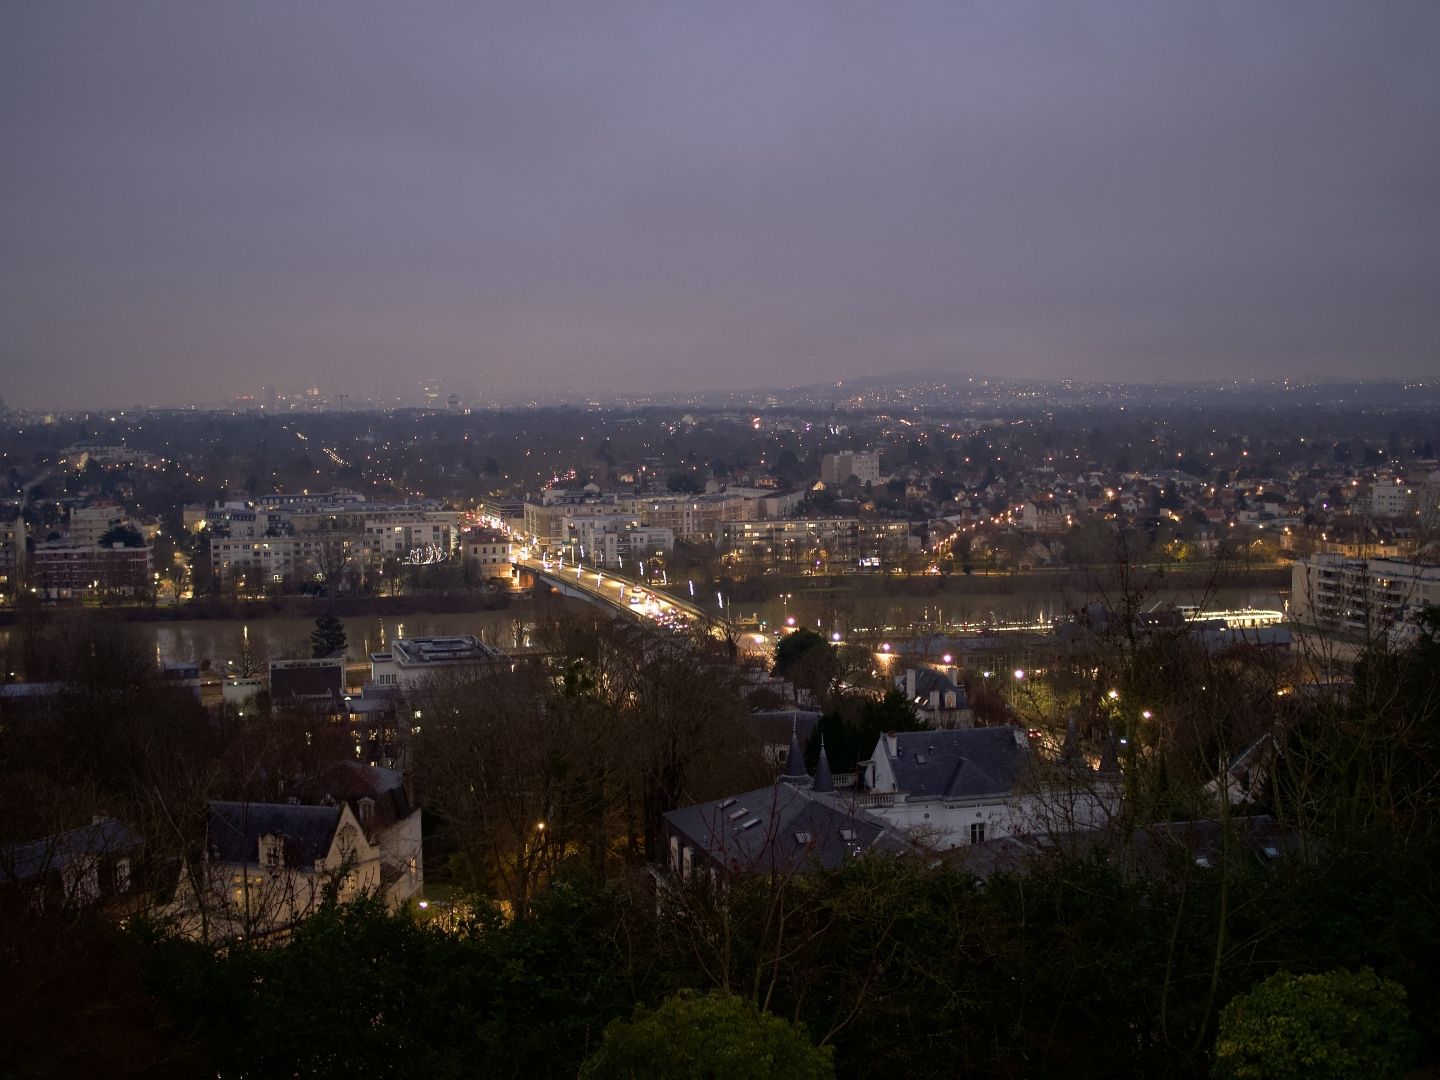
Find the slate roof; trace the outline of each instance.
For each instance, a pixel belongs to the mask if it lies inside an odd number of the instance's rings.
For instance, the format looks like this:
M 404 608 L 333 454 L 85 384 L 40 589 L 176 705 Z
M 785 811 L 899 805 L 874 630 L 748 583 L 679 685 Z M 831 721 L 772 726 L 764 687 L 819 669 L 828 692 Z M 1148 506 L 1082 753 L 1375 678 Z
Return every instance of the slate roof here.
M 963 866 L 981 880 L 1000 872 L 1026 874 L 1035 860 L 1061 854 L 1079 856 L 1102 850 L 1137 872 L 1154 875 L 1172 872 L 1187 860 L 1200 871 L 1218 868 L 1225 862 L 1225 827 L 1215 820 L 1201 819 L 1147 825 L 1120 836 L 1108 829 L 1086 829 L 1006 838 L 943 852 L 940 858 Z M 1280 825 L 1269 814 L 1231 818 L 1232 857 L 1240 853 L 1266 867 L 1303 853 L 1299 834 Z
M 374 801 L 374 816 L 368 824 L 368 831 L 386 828 L 408 817 L 415 809 L 408 795 L 404 774 L 400 771 L 343 760 L 328 769 L 306 787 L 306 794 L 316 801 L 329 800 L 347 803 L 362 825 L 366 824 L 360 814 L 359 800 L 368 797 Z
M 62 682 L 27 682 L 0 685 L 0 699 L 17 700 L 57 697 L 65 691 L 67 685 Z
M 208 808 L 207 823 L 207 846 L 211 858 L 219 862 L 257 864 L 259 857 L 259 837 L 278 834 L 285 836 L 285 865 L 290 866 L 311 866 L 329 853 L 341 816 L 340 806 L 313 806 L 286 804 L 211 801 Z
M 1018 740 L 1016 728 L 1004 727 L 898 733 L 895 737 L 896 753 L 890 756 L 890 737 L 882 735 L 877 751 L 888 755 L 895 777 L 897 790 L 913 798 L 975 798 L 1011 794 L 1028 769 L 1030 749 Z
M 928 667 L 915 668 L 915 703 L 924 706 L 928 706 L 931 691 L 940 692 L 942 704 L 946 692 L 956 693 L 956 708 L 962 709 L 970 707 L 964 688 L 956 683 L 943 673 Z M 907 684 L 908 671 L 895 676 L 895 682 L 898 688 L 904 691 Z
M 850 806 L 840 797 L 813 792 L 807 786 L 780 782 L 773 786 L 672 811 L 664 815 L 669 831 L 696 848 L 698 864 L 707 860 L 730 870 L 800 869 L 810 867 L 834 868 L 868 850 L 904 851 L 909 846 L 903 836 L 878 817 Z
M 132 853 L 142 846 L 141 838 L 125 824 L 113 818 L 103 818 L 93 824 L 0 850 L 0 882 L 28 880 L 48 871 L 59 869 L 72 859 L 79 857 L 91 858 Z

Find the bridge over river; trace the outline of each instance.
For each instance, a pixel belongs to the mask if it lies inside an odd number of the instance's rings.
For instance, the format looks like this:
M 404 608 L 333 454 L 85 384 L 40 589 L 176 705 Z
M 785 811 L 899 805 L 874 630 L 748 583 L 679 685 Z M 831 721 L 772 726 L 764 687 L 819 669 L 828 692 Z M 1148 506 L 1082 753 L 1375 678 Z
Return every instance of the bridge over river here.
M 556 589 L 563 595 L 578 598 L 605 608 L 622 612 L 638 619 L 678 629 L 704 624 L 719 638 L 732 633 L 730 621 L 717 613 L 708 611 L 691 602 L 654 589 L 639 581 L 613 571 L 591 567 L 565 566 L 532 558 L 516 559 L 516 566 Z

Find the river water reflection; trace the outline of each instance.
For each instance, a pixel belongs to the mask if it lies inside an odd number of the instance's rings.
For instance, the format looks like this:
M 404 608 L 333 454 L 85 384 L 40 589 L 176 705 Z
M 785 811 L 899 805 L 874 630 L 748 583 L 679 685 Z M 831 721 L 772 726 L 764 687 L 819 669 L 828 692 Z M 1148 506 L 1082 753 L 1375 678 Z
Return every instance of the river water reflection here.
M 222 669 L 228 660 L 239 660 L 247 649 L 255 661 L 309 657 L 314 619 L 268 617 L 255 619 L 158 621 L 128 624 L 127 629 L 153 651 L 158 663 L 208 663 L 214 669 Z M 402 637 L 472 634 L 503 649 L 517 649 L 529 646 L 536 616 L 533 605 L 518 602 L 505 610 L 467 613 L 411 614 L 398 617 L 366 616 L 341 618 L 347 637 L 346 661 L 364 663 L 370 652 L 383 650 L 390 641 Z M 0 628 L 0 645 L 11 632 Z M 546 610 L 553 614 L 556 609 L 552 604 Z
M 892 634 L 954 632 L 975 623 L 1030 623 L 1061 618 L 1099 596 L 1040 592 L 967 596 L 962 586 L 931 597 L 853 597 L 777 596 L 771 600 L 733 604 L 730 616 L 761 621 L 771 628 L 783 626 L 788 618 L 826 633 L 886 632 Z M 313 619 L 301 617 L 269 617 L 243 620 L 179 620 L 129 624 L 132 631 L 162 663 L 205 663 L 219 670 L 248 651 L 255 660 L 309 657 Z M 553 600 L 541 605 L 518 597 L 507 610 L 342 618 L 348 640 L 347 661 L 360 663 L 398 637 L 473 634 L 504 651 L 529 647 L 540 609 L 550 618 L 562 611 Z M 1287 592 L 1261 589 L 1225 589 L 1207 593 L 1178 592 L 1150 600 L 1215 608 L 1284 608 Z M 0 646 L 12 631 L 0 628 Z
M 729 615 L 744 621 L 753 620 L 771 627 L 785 626 L 791 617 L 797 626 L 806 626 L 826 633 L 881 632 L 899 635 L 962 631 L 982 625 L 1048 624 L 1064 619 L 1090 602 L 1106 602 L 1107 597 L 1091 592 L 1072 593 L 1040 592 L 1001 594 L 966 593 L 962 586 L 928 597 L 856 597 L 826 598 L 793 594 L 762 602 L 734 602 Z M 1289 590 L 1230 588 L 1216 590 L 1186 589 L 1148 595 L 1141 608 L 1157 604 L 1186 605 L 1208 610 L 1250 608 L 1286 610 Z

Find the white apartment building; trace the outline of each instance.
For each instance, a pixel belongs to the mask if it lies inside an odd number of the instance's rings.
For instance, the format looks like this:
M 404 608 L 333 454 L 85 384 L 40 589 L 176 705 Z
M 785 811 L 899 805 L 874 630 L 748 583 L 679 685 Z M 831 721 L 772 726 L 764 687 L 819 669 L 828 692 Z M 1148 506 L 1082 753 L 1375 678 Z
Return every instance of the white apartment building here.
M 853 474 L 861 484 L 877 484 L 880 480 L 880 455 L 873 451 L 852 451 L 841 453 L 824 455 L 821 464 L 821 481 L 827 485 L 843 484 Z
M 1326 629 L 1343 630 L 1366 638 L 1386 633 L 1399 638 L 1405 634 L 1405 628 L 1423 608 L 1440 605 L 1440 566 L 1430 566 L 1398 559 L 1357 559 L 1334 553 L 1320 553 L 1296 562 L 1292 570 L 1291 613 L 1297 621 Z
M 673 552 L 674 534 L 671 529 L 643 525 L 637 516 L 628 514 L 587 514 L 567 518 L 565 524 L 565 545 L 586 563 L 611 568 L 635 567 L 642 560 L 653 557 L 667 557 Z
M 815 562 L 877 570 L 894 568 L 912 548 L 909 524 L 904 521 L 860 521 L 855 518 L 824 518 L 720 523 L 716 538 L 716 548 L 722 552 L 732 552 L 761 563 L 792 564 Z
M 527 499 L 523 506 L 522 527 L 525 536 L 542 549 L 556 549 L 566 541 L 566 524 L 568 519 L 589 514 L 614 514 L 618 509 L 615 499 L 587 490 L 546 489 L 542 491 L 539 501 Z
M 1377 482 L 1370 489 L 1370 513 L 1375 517 L 1398 518 L 1411 516 L 1416 508 L 1418 494 L 1412 486 L 1397 479 L 1391 482 Z
M 380 566 L 389 558 L 415 562 L 433 562 L 446 560 L 455 552 L 458 530 L 456 525 L 446 520 L 430 519 L 397 523 L 389 517 L 366 520 L 361 545 L 364 560 L 371 566 Z
M 327 573 L 332 575 L 359 565 L 362 553 L 353 540 L 343 537 L 327 537 L 322 534 L 246 538 L 212 537 L 210 542 L 211 564 L 214 572 L 222 577 L 234 571 L 257 575 L 255 584 L 293 580 L 310 581 L 323 579 Z
M 69 513 L 68 536 L 73 543 L 83 545 L 95 545 L 100 543 L 103 536 L 113 528 L 128 527 L 130 523 L 124 508 L 113 502 L 82 507 L 73 507 Z

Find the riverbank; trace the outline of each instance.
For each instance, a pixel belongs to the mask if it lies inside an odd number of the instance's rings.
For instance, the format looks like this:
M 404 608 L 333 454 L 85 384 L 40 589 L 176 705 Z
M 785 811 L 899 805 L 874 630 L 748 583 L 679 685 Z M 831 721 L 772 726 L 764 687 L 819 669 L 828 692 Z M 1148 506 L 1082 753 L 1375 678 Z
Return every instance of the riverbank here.
M 519 594 L 508 590 L 410 596 L 354 596 L 314 597 L 294 596 L 241 601 L 206 599 L 173 606 L 141 605 L 98 606 L 74 604 L 35 605 L 31 610 L 44 615 L 64 615 L 82 613 L 110 621 L 127 623 L 236 620 L 241 621 L 275 618 L 315 618 L 326 615 L 342 618 L 393 618 L 421 614 L 463 614 L 506 610 Z M 0 609 L 0 626 L 12 626 L 20 613 L 14 608 Z
M 952 594 L 971 596 L 1022 596 L 1072 594 L 1116 594 L 1127 582 L 1113 568 L 1018 572 L 1013 574 L 988 573 L 911 576 L 868 574 L 782 577 L 774 576 L 736 580 L 725 578 L 707 585 L 706 591 L 720 591 L 737 603 L 762 602 L 784 593 L 795 597 L 939 599 Z M 1190 591 L 1250 589 L 1257 591 L 1289 590 L 1292 575 L 1288 566 L 1247 569 L 1209 567 L 1141 567 L 1128 570 L 1128 583 L 1133 591 Z M 684 596 L 685 582 L 674 582 L 668 591 Z

